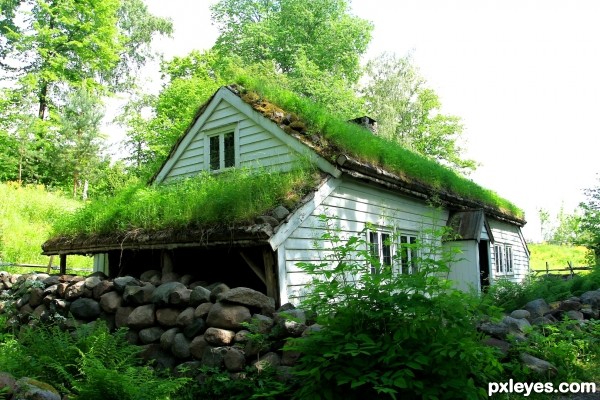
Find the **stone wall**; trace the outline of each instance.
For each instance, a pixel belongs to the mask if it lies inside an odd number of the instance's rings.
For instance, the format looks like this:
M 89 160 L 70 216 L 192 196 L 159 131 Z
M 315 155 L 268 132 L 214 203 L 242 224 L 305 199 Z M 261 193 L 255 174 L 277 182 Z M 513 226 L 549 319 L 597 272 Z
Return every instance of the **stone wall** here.
M 262 368 L 268 363 L 274 367 L 282 377 L 289 376 L 289 370 L 298 358 L 298 354 L 281 350 L 287 339 L 300 336 L 307 330 L 319 328 L 310 324 L 305 312 L 288 303 L 275 310 L 273 299 L 253 289 L 242 287 L 231 288 L 224 284 L 196 281 L 189 275 L 180 276 L 174 272 L 145 271 L 140 277 L 126 276 L 110 279 L 100 272 L 88 276 L 35 274 L 15 275 L 0 271 L 0 312 L 10 316 L 9 322 L 16 326 L 54 320 L 68 327 L 104 320 L 111 329 L 128 327 L 128 341 L 142 347 L 142 356 L 148 360 L 155 360 L 157 367 L 176 371 L 181 365 L 192 371 L 201 366 L 222 368 L 235 376 L 247 366 Z M 255 339 L 264 333 L 269 340 Z

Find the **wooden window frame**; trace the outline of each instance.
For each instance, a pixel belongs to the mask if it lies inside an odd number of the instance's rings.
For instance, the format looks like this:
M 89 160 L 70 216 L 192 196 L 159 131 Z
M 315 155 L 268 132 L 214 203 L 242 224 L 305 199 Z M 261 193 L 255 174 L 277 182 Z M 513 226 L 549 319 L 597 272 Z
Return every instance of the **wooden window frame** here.
M 403 244 L 413 245 L 417 243 L 418 237 L 416 233 L 403 232 L 398 234 L 392 229 L 381 227 L 372 229 L 368 229 L 366 235 L 367 246 L 372 256 L 379 260 L 380 265 L 390 265 L 393 269 L 394 274 L 410 274 L 416 271 L 416 266 L 415 259 L 418 255 L 415 249 L 408 246 L 403 246 Z M 378 267 L 370 263 L 369 268 L 370 273 L 374 274 L 378 273 Z M 397 256 L 399 251 L 401 252 L 399 257 Z
M 221 127 L 206 132 L 205 137 L 205 164 L 209 172 L 216 173 L 224 171 L 232 168 L 239 167 L 240 152 L 239 149 L 239 133 L 238 124 Z M 215 164 L 214 162 L 216 158 L 214 153 L 215 147 L 217 147 L 218 155 L 218 168 L 214 168 Z M 227 142 L 226 141 L 230 136 L 233 142 L 231 146 L 226 146 Z M 228 149 L 234 153 L 231 154 L 225 154 Z M 218 146 L 214 146 L 216 138 Z
M 514 275 L 514 256 L 512 246 L 504 244 L 497 243 L 493 245 L 494 251 L 493 250 L 494 259 L 495 271 L 497 275 Z

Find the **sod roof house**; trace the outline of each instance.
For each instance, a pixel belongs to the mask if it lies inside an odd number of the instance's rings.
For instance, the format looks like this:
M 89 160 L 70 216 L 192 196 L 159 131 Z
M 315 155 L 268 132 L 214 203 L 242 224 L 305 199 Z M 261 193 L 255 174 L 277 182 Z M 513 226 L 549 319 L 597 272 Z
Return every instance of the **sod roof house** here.
M 232 286 L 245 286 L 257 289 L 275 298 L 277 303 L 293 302 L 301 296 L 309 277 L 297 264 L 301 262 L 318 263 L 331 253 L 324 237 L 324 215 L 328 216 L 342 236 L 361 235 L 383 263 L 398 255 L 394 267 L 398 273 L 411 273 L 412 250 L 402 250 L 405 244 L 414 243 L 429 228 L 451 226 L 456 234 L 442 243 L 460 249 L 460 258 L 451 265 L 450 277 L 458 288 L 479 290 L 501 278 L 520 281 L 529 273 L 529 253 L 521 229 L 525 223 L 521 211 L 505 200 L 432 161 L 416 155 L 379 137 L 361 124 L 372 125 L 373 119 L 364 117 L 351 121 L 339 121 L 323 112 L 307 109 L 305 100 L 275 91 L 265 94 L 258 89 L 252 90 L 236 85 L 220 87 L 198 110 L 191 124 L 173 147 L 168 157 L 152 179 L 151 185 L 168 185 L 203 174 L 225 179 L 228 170 L 245 170 L 284 174 L 307 165 L 313 167 L 313 184 L 298 197 L 282 202 L 241 221 L 203 223 L 192 221 L 186 228 L 149 230 L 137 228 L 95 235 L 85 234 L 56 235 L 41 246 L 45 255 L 61 255 L 61 266 L 70 254 L 94 255 L 95 268 L 112 276 L 137 273 L 151 268 L 192 274 L 208 282 L 220 281 Z M 223 200 L 212 198 L 198 208 L 211 207 Z

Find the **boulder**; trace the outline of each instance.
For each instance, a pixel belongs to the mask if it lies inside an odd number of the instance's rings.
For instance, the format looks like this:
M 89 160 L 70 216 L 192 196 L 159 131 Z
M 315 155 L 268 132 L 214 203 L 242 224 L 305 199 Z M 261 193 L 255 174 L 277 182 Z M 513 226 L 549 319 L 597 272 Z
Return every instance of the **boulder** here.
M 79 319 L 89 320 L 97 318 L 101 313 L 101 309 L 99 304 L 97 301 L 90 298 L 77 298 L 70 306 L 70 311 L 74 318 Z
M 221 303 L 215 303 L 211 308 L 208 314 L 206 322 L 209 327 L 213 327 L 232 330 L 236 331 L 242 329 L 243 327 L 242 323 L 250 321 L 251 315 L 249 310 L 247 307 L 239 305 L 229 305 Z

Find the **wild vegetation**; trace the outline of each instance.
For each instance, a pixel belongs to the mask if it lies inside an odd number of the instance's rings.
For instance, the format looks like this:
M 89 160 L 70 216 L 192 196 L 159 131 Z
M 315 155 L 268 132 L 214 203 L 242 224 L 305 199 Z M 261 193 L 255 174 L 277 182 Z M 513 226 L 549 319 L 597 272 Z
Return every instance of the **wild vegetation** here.
M 41 245 L 49 236 L 54 224 L 65 215 L 73 212 L 80 207 L 81 203 L 58 192 L 52 192 L 40 185 L 20 185 L 15 182 L 0 183 L 0 263 L 12 263 L 48 265 L 49 257 L 41 255 Z M 75 268 L 87 267 L 91 266 L 91 259 L 84 257 L 73 257 L 73 263 L 69 266 Z M 3 268 L 16 273 L 15 267 L 4 266 Z M 19 269 L 24 272 L 29 270 Z
M 416 256 L 411 262 L 412 274 L 395 274 L 390 265 L 381 265 L 378 257 L 370 253 L 362 235 L 346 237 L 341 235 L 331 218 L 322 216 L 326 228 L 322 238 L 331 250 L 321 263 L 299 264 L 313 279 L 301 305 L 318 323 L 319 328 L 286 344 L 284 349 L 302 352 L 298 362 L 291 372 L 292 380 L 284 385 L 270 368 L 260 371 L 249 366 L 241 380 L 215 368 L 203 367 L 194 372 L 183 370 L 174 373 L 155 369 L 137 357 L 141 349 L 127 343 L 125 329 L 110 333 L 101 321 L 64 330 L 68 326 L 77 326 L 57 318 L 49 326 L 34 321 L 24 328 L 17 329 L 0 317 L 0 369 L 16 376 L 30 376 L 47 382 L 72 398 L 125 398 L 174 399 L 219 398 L 245 399 L 249 398 L 310 399 L 347 398 L 486 399 L 488 382 L 505 382 L 511 379 L 517 382 L 594 382 L 600 380 L 600 323 L 594 319 L 582 324 L 566 320 L 551 325 L 530 327 L 526 341 L 508 338 L 512 346 L 508 357 L 482 342 L 486 336 L 476 328 L 479 321 L 497 321 L 504 313 L 520 308 L 527 302 L 541 297 L 550 302 L 567 298 L 600 287 L 600 269 L 570 281 L 554 278 L 534 279 L 525 285 L 501 282 L 481 296 L 453 290 L 445 278 L 449 263 L 457 256 L 454 252 L 437 244 L 445 232 L 433 227 L 414 244 L 406 244 L 397 257 L 409 251 Z M 518 354 L 523 351 L 551 362 L 557 369 L 556 374 L 541 376 L 518 361 Z M 274 338 L 253 333 L 255 340 L 269 341 Z M 365 273 L 365 265 L 372 265 L 377 273 Z

